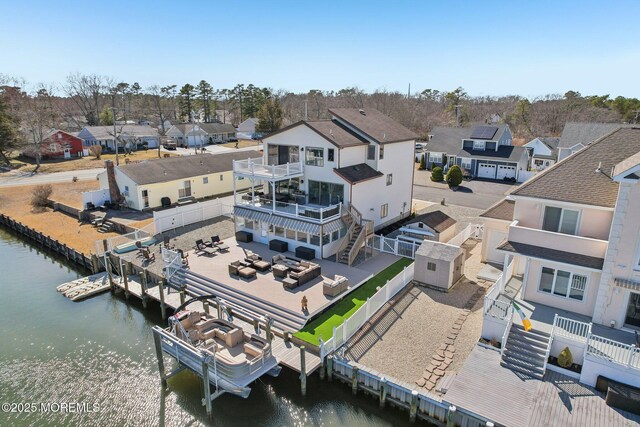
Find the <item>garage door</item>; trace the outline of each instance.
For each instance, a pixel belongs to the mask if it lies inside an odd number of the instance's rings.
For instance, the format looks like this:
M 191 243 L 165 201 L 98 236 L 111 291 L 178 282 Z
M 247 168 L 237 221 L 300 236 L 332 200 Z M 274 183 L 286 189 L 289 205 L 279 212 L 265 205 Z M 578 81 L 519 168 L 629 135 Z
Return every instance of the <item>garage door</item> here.
M 477 175 L 479 178 L 483 178 L 494 179 L 496 175 L 496 165 L 490 164 L 480 163 L 478 166 L 478 171 Z
M 505 178 L 515 178 L 516 176 L 516 168 L 515 166 L 511 166 L 499 165 L 497 168 L 497 174 L 496 179 L 500 180 Z

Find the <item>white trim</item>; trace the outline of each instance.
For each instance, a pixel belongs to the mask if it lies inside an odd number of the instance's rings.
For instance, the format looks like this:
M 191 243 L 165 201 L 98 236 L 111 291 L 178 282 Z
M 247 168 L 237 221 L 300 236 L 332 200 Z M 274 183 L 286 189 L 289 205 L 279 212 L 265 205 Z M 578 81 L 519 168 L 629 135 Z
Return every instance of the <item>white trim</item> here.
M 590 209 L 608 211 L 613 212 L 615 209 L 615 207 L 606 207 L 586 204 L 571 202 L 552 200 L 539 197 L 524 196 L 515 194 L 508 195 L 516 200 L 521 199 L 535 201 L 546 204 L 555 204 L 559 207 L 567 206 L 574 209 L 578 207 L 581 209 Z
M 540 270 L 539 278 L 536 290 L 538 294 L 549 295 L 564 299 L 564 300 L 573 301 L 584 304 L 587 297 L 587 291 L 589 283 L 589 275 L 587 274 L 574 273 L 573 271 L 561 270 L 570 274 L 568 284 L 567 295 L 565 296 L 554 293 L 556 283 L 558 268 L 553 268 L 545 265 L 541 265 Z M 570 292 L 572 285 L 572 281 L 575 274 L 582 276 L 586 278 L 584 285 L 583 296 L 582 300 L 569 297 Z M 542 276 L 542 270 L 546 267 L 554 270 L 554 274 L 552 286 L 551 291 L 549 292 L 542 291 L 540 288 L 540 283 Z
M 555 264 L 562 266 L 568 266 L 572 268 L 582 269 L 583 270 L 593 272 L 597 272 L 602 273 L 604 269 L 598 269 L 589 267 L 579 266 L 573 264 L 565 263 L 559 261 L 551 260 L 530 255 L 522 254 L 504 250 L 505 249 L 496 248 L 497 251 L 504 252 L 518 256 L 528 258 L 535 259 L 543 262 Z

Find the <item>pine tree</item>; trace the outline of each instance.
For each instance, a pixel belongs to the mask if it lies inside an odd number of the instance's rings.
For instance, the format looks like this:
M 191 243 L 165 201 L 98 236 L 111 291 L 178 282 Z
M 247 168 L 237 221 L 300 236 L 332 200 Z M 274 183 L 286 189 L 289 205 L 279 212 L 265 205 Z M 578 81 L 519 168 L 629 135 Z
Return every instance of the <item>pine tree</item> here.
M 258 112 L 257 117 L 259 121 L 256 127 L 256 131 L 262 133 L 269 133 L 280 129 L 283 119 L 283 111 L 278 100 L 274 98 L 269 98 Z
M 19 127 L 14 118 L 9 112 L 9 108 L 2 97 L 0 97 L 0 156 L 8 165 L 10 162 L 8 158 L 8 152 L 18 147 L 19 142 L 17 129 Z
M 193 101 L 195 89 L 193 85 L 187 83 L 181 88 L 179 93 L 180 99 L 179 98 L 180 115 L 181 119 L 187 122 L 192 122 Z
M 420 161 L 420 165 L 419 169 L 422 170 L 426 170 L 427 166 L 426 165 L 426 159 L 425 154 L 422 154 Z
M 199 107 L 203 109 L 204 117 L 204 122 L 209 123 L 213 121 L 212 106 L 213 102 L 212 101 L 213 89 L 211 85 L 207 82 L 205 80 L 201 80 L 196 88 L 198 103 Z

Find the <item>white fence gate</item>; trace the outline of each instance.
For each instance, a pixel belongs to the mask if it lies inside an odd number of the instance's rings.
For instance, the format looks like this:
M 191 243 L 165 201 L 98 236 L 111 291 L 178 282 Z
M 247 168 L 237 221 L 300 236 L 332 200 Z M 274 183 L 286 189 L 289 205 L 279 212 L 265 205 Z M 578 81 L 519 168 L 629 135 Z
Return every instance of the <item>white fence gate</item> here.
M 415 259 L 415 253 L 420 246 L 419 244 L 396 239 L 389 238 L 379 235 L 375 235 L 371 240 L 367 242 L 368 247 L 372 247 L 374 249 L 379 251 L 409 258 Z

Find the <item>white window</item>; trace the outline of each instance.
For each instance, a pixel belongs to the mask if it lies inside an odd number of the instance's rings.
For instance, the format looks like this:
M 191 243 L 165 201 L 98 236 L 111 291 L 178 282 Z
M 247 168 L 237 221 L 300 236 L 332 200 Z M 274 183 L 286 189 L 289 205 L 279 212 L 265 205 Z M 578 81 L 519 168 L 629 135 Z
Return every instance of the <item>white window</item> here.
M 332 148 L 331 148 L 327 150 L 327 160 L 330 162 L 334 162 L 335 154 L 335 150 Z
M 429 155 L 429 162 L 432 163 L 441 163 L 442 161 L 442 153 L 438 153 L 430 152 Z
M 392 185 L 393 179 L 393 175 L 391 174 L 387 174 L 386 185 L 388 186 Z
M 306 147 L 306 165 L 317 166 L 323 167 L 324 162 L 324 157 L 323 159 L 324 150 L 323 148 L 313 147 Z
M 557 232 L 565 234 L 575 235 L 577 232 L 579 217 L 579 211 L 560 208 L 556 207 L 546 206 L 545 208 L 542 229 L 548 231 Z
M 539 291 L 562 297 L 574 299 L 582 301 L 585 293 L 587 278 L 586 276 L 547 267 L 542 267 L 539 285 Z
M 469 158 L 461 158 L 461 165 L 463 169 L 471 170 L 471 159 Z
M 432 262 L 428 262 L 427 265 L 427 270 L 430 271 L 436 271 L 436 264 Z
M 203 184 L 208 184 L 208 177 L 203 177 Z
M 388 204 L 383 204 L 382 206 L 381 204 L 380 214 L 380 218 L 384 218 L 388 216 Z
M 379 158 L 380 160 L 384 159 L 384 146 L 381 145 L 379 149 Z
M 476 150 L 484 150 L 485 148 L 485 142 L 483 141 L 474 141 L 473 145 L 473 149 Z

